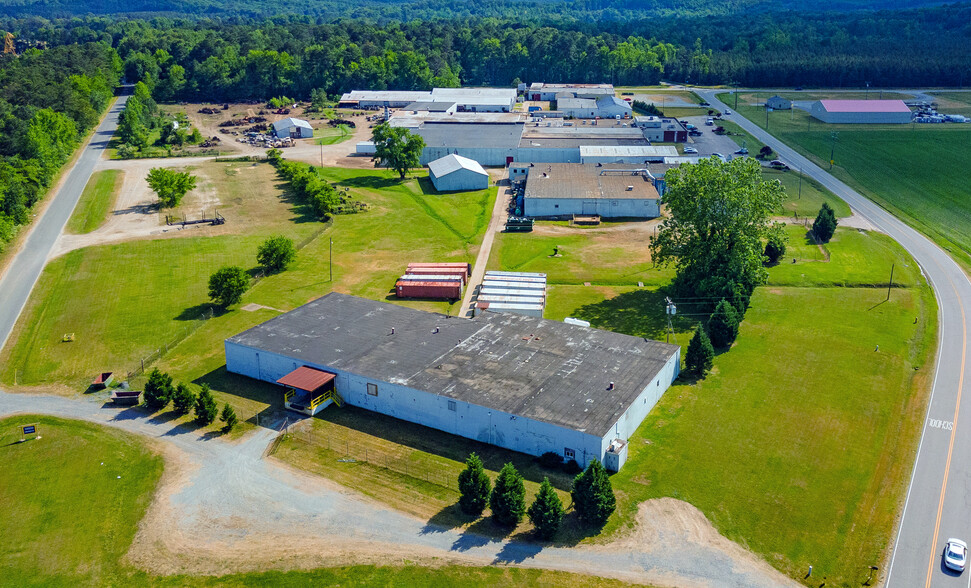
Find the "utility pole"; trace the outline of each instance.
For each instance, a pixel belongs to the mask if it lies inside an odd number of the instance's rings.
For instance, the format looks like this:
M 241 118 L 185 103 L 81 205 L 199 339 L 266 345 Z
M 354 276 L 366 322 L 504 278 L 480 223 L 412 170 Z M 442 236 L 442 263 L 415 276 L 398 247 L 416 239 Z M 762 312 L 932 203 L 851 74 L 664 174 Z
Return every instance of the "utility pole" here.
M 888 289 L 887 296 L 886 300 L 889 301 L 890 300 L 890 296 L 892 285 L 893 276 L 895 264 L 892 264 L 890 276 L 890 281 L 888 285 Z
M 799 170 L 799 183 L 798 194 L 797 199 L 801 199 L 801 187 L 802 183 L 803 175 L 801 168 Z
M 332 252 L 333 240 L 331 237 L 329 240 L 329 281 L 331 282 L 333 281 L 332 262 Z
M 323 143 L 321 143 L 320 146 L 320 165 L 322 169 L 324 165 L 323 162 Z
M 769 126 L 769 106 L 767 102 L 767 98 L 764 104 L 766 115 L 766 119 L 765 128 L 768 132 Z
M 830 164 L 830 170 L 835 163 L 835 145 L 838 139 L 838 132 L 833 131 L 831 134 L 832 142 Z
M 670 343 L 670 335 L 673 331 L 672 319 L 670 318 L 676 314 L 676 308 L 675 304 L 671 301 L 670 297 L 666 297 L 666 309 L 667 325 L 668 327 L 666 337 L 666 342 Z
M 868 100 L 868 91 L 870 86 L 870 82 L 868 81 L 864 83 L 866 84 L 865 100 Z
M 734 106 L 737 112 L 738 98 L 738 82 L 736 81 L 732 84 L 734 84 Z

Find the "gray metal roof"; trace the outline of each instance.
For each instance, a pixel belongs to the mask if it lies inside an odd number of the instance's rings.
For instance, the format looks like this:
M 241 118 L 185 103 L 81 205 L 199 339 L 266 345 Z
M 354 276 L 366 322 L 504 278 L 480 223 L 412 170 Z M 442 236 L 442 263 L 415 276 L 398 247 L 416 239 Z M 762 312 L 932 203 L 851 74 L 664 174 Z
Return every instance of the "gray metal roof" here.
M 311 129 L 313 128 L 306 120 L 289 117 L 272 123 L 274 130 L 279 130 L 294 127 L 299 127 Z
M 636 172 L 646 168 L 642 165 L 606 164 L 602 166 L 591 164 L 554 163 L 552 164 L 539 164 L 531 170 L 527 178 L 524 198 L 532 199 L 658 199 L 659 195 L 650 177 Z
M 418 101 L 409 104 L 404 107 L 404 110 L 409 111 L 445 112 L 454 107 L 456 102 Z
M 311 364 L 338 369 L 376 380 L 394 383 L 478 405 L 603 437 L 674 354 L 681 352 L 677 346 L 631 336 L 514 314 L 485 312 L 472 319 L 445 316 L 337 293 L 331 293 L 226 340 L 229 342 L 282 355 Z M 615 382 L 614 390 L 607 390 L 610 381 Z
M 597 101 L 593 99 L 579 98 L 561 98 L 557 97 L 557 110 L 578 109 L 584 109 L 597 110 Z
M 659 157 L 679 157 L 676 147 L 668 145 L 644 146 L 616 145 L 618 146 L 588 144 L 579 147 L 581 157 L 612 156 L 623 156 L 636 157 L 640 156 Z
M 465 125 L 441 123 L 424 123 L 415 132 L 421 136 L 428 147 L 473 148 L 501 148 L 514 149 L 519 145 L 523 124 L 471 124 Z
M 455 154 L 451 154 L 430 162 L 429 161 L 428 166 L 431 174 L 439 178 L 463 169 L 482 175 L 488 176 L 488 174 L 479 163 L 474 160 Z

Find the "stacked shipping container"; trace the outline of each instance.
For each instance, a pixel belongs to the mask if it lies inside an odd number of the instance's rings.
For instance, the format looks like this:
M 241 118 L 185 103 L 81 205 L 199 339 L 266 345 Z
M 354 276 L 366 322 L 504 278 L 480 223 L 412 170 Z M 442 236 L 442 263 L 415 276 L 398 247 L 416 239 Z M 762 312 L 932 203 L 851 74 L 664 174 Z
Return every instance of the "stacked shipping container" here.
M 398 279 L 395 286 L 396 296 L 403 298 L 428 298 L 454 300 L 460 299 L 465 285 L 471 273 L 471 266 L 467 263 L 413 263 L 408 265 L 406 273 Z
M 545 306 L 546 286 L 546 274 L 538 273 L 494 271 L 487 271 L 477 296 L 476 305 L 479 310 L 489 310 L 501 312 L 509 312 L 542 318 Z

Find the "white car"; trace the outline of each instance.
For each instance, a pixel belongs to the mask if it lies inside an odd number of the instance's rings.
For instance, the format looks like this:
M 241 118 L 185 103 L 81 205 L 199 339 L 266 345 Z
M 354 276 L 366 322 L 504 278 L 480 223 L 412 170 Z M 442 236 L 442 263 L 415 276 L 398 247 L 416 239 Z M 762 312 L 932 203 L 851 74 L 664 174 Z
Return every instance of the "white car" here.
M 731 115 L 731 110 L 726 108 L 723 114 L 726 115 Z
M 944 553 L 944 562 L 946 567 L 957 572 L 963 572 L 965 568 L 966 564 L 968 549 L 967 545 L 964 541 L 954 538 L 949 538 Z
M 716 152 L 717 153 L 711 153 L 713 154 L 709 157 L 715 157 L 719 158 L 722 162 L 727 162 L 728 160 L 724 155 Z
M 686 146 L 683 150 L 683 153 L 688 154 L 697 154 L 698 150 L 695 148 L 690 146 Z

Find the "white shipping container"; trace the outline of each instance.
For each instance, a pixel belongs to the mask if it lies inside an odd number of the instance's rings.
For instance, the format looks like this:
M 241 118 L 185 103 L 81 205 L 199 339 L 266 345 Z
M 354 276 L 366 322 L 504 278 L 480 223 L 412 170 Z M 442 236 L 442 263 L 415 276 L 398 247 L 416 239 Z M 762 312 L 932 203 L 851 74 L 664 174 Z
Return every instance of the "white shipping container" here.
M 533 305 L 539 304 L 542 305 L 542 301 L 532 297 L 516 296 L 490 295 L 482 295 L 480 294 L 475 301 L 479 302 L 524 304 Z
M 497 312 L 505 312 L 525 315 L 538 318 L 542 318 L 543 310 L 543 305 L 533 304 L 519 304 L 495 302 L 496 303 L 485 302 L 481 303 L 477 303 L 477 307 L 480 311 L 487 310 Z
M 545 291 L 546 287 L 545 283 L 537 282 L 519 282 L 500 280 L 493 280 L 487 279 L 482 282 L 482 287 L 514 289 L 534 290 Z
M 541 290 L 520 289 L 508 288 L 503 288 L 483 287 L 479 289 L 479 296 L 487 295 L 494 296 L 517 296 L 531 298 L 540 301 L 545 300 L 545 291 Z
M 497 276 L 528 277 L 541 278 L 547 278 L 545 273 L 517 272 L 510 272 L 504 271 L 490 270 L 486 272 L 486 276 L 494 275 Z

